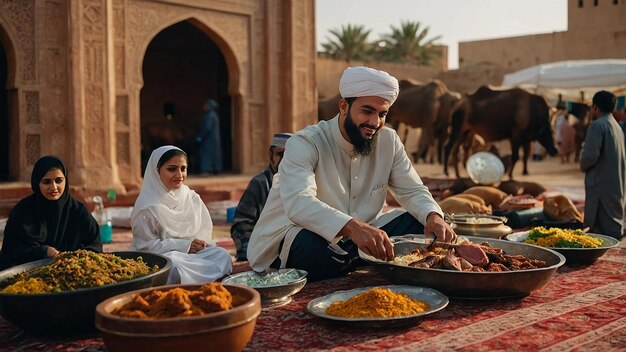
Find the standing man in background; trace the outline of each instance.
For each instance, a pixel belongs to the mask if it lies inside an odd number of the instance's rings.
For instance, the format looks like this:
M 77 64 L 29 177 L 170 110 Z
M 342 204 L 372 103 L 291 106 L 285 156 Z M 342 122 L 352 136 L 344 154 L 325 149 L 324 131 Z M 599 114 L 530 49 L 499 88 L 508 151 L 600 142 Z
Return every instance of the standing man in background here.
M 621 240 L 624 232 L 624 221 L 626 217 L 626 162 L 625 137 L 618 123 L 611 113 L 614 109 L 616 102 L 616 98 L 612 93 L 605 91 L 599 91 L 593 96 L 591 111 L 592 121 L 588 127 L 580 160 L 580 169 L 585 172 L 585 206 L 584 223 L 591 228 L 591 232 L 611 236 Z
M 269 165 L 260 173 L 251 179 L 236 208 L 233 223 L 231 227 L 231 234 L 236 246 L 236 254 L 237 260 L 242 261 L 247 260 L 247 249 L 250 236 L 264 207 L 272 185 L 274 175 L 278 172 L 278 167 L 284 155 L 286 142 L 293 135 L 290 133 L 278 133 L 273 136 L 271 145 L 269 149 Z
M 198 173 L 202 175 L 214 174 L 218 174 L 222 172 L 222 152 L 220 134 L 220 124 L 217 112 L 219 105 L 215 100 L 209 99 L 203 106 L 204 113 L 201 121 L 199 133 L 196 136 L 196 141 L 199 145 L 198 166 Z

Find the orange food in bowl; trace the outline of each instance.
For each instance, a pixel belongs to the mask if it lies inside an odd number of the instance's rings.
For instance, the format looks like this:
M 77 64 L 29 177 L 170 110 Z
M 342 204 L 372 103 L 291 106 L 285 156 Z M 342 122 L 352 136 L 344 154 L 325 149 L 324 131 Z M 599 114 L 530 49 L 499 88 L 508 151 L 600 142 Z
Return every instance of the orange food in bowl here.
M 196 350 L 201 346 L 210 346 L 211 350 L 220 351 L 241 351 L 247 344 L 252 336 L 257 318 L 261 311 L 260 296 L 254 289 L 236 285 L 223 285 L 215 283 L 210 285 L 172 285 L 129 292 L 105 300 L 96 307 L 96 326 L 101 333 L 108 351 L 177 351 Z M 117 315 L 128 303 L 132 311 L 149 315 L 150 307 L 159 318 L 144 318 L 141 314 L 126 316 Z M 232 308 L 220 311 L 222 302 L 215 304 L 215 292 L 220 294 L 219 298 L 228 301 L 229 294 Z M 202 303 L 193 308 L 193 301 L 200 302 L 208 296 L 211 308 L 218 311 L 208 312 L 201 308 Z M 136 296 L 143 297 L 148 305 L 137 304 Z M 186 297 L 190 299 L 188 303 L 184 303 Z M 159 304 L 159 297 L 163 298 Z
M 131 301 L 120 307 L 113 310 L 112 314 L 124 317 L 144 319 L 158 319 L 202 315 L 214 312 L 224 311 L 233 308 L 233 298 L 230 292 L 219 283 L 212 282 L 205 284 L 194 290 L 190 290 L 178 287 L 166 291 L 158 290 L 135 295 Z

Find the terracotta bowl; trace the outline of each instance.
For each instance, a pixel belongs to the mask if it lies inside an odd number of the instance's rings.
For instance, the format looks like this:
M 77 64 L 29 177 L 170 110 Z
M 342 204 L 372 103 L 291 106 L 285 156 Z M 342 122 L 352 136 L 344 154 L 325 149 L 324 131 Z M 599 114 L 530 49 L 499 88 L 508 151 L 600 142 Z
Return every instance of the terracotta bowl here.
M 110 314 L 111 311 L 127 303 L 136 295 L 155 290 L 167 290 L 179 287 L 191 290 L 196 289 L 201 285 L 170 285 L 160 287 L 133 291 L 118 295 L 102 302 L 96 308 L 96 326 L 100 332 L 108 350 L 113 352 L 122 351 L 136 352 L 141 351 L 194 351 L 200 349 L 206 349 L 216 351 L 241 351 L 247 344 L 252 336 L 257 318 L 261 311 L 260 295 L 252 288 L 236 285 L 224 285 L 232 294 L 243 298 L 240 303 L 231 310 L 199 316 L 150 320 L 126 318 Z

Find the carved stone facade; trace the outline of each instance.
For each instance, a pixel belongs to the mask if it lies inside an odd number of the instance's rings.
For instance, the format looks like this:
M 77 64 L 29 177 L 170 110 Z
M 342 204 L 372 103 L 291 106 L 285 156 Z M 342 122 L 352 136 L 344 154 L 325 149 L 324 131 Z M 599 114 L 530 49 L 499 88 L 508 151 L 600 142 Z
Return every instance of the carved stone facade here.
M 29 181 L 33 164 L 41 155 L 56 154 L 62 156 L 70 171 L 71 185 L 90 190 L 116 189 L 122 191 L 141 184 L 141 91 L 144 86 L 143 65 L 148 46 L 161 31 L 182 22 L 190 23 L 219 48 L 227 69 L 227 89 L 232 130 L 232 167 L 233 173 L 250 173 L 262 168 L 267 161 L 267 147 L 274 131 L 295 131 L 316 121 L 317 92 L 315 74 L 316 55 L 314 38 L 315 4 L 313 0 L 0 0 L 0 43 L 6 53 L 7 76 L 5 93 L 8 103 L 7 116 L 0 117 L 8 119 L 8 155 L 0 155 L 9 169 L 8 181 Z

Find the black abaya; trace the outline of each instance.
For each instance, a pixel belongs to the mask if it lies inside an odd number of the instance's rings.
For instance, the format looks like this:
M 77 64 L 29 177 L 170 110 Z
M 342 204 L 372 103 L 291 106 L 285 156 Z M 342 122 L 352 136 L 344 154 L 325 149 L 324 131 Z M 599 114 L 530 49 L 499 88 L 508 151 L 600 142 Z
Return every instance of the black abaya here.
M 11 211 L 6 225 L 0 261 L 0 265 L 2 269 L 28 262 L 46 258 L 49 246 L 53 247 L 59 251 L 68 251 L 80 249 L 86 249 L 102 253 L 102 244 L 97 223 L 84 204 L 70 196 L 66 168 L 60 159 L 54 156 L 44 156 L 38 160 L 34 166 L 31 178 L 31 186 L 34 193 L 20 201 Z M 66 182 L 64 191 L 59 200 L 51 201 L 45 198 L 40 189 L 39 182 L 51 168 L 59 168 L 65 176 Z

